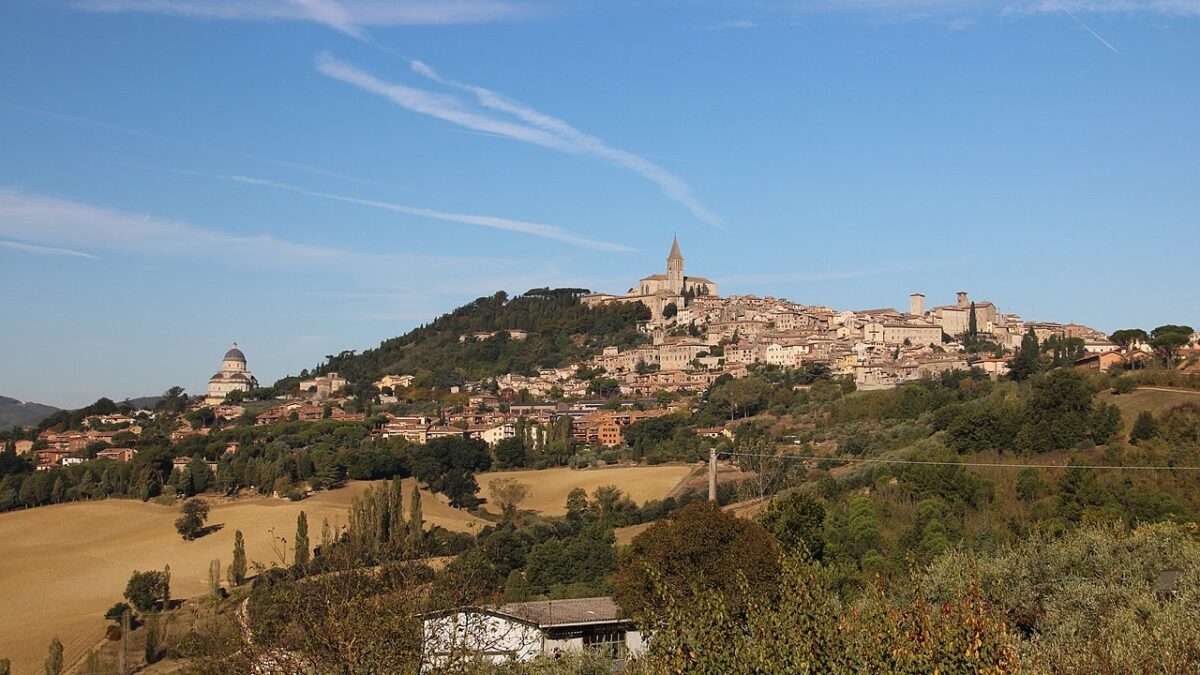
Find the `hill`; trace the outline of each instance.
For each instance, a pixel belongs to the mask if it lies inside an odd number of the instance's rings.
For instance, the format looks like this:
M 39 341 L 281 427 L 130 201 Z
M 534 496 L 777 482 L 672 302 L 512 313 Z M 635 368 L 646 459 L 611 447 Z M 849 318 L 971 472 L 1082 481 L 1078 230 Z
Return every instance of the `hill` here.
M 0 396 L 0 428 L 8 428 L 14 426 L 24 427 L 36 425 L 49 416 L 58 411 L 57 407 L 31 402 L 24 402 L 8 397 Z
M 588 308 L 579 301 L 586 289 L 561 289 L 535 289 L 512 299 L 503 291 L 476 300 L 396 338 L 383 341 L 379 347 L 359 353 L 348 351 L 329 356 L 326 362 L 316 367 L 311 374 L 336 372 L 350 381 L 352 389 L 359 390 L 386 374 L 409 374 L 418 376 L 416 386 L 446 388 L 471 380 L 511 373 L 532 374 L 538 367 L 562 367 L 585 358 L 610 345 L 631 347 L 646 339 L 637 329 L 638 322 L 649 319 L 649 309 L 638 303 Z M 294 388 L 298 378 L 289 377 L 276 382 L 276 390 Z M 506 330 L 526 331 L 525 339 L 511 339 Z M 469 336 L 481 333 L 496 333 L 481 340 Z

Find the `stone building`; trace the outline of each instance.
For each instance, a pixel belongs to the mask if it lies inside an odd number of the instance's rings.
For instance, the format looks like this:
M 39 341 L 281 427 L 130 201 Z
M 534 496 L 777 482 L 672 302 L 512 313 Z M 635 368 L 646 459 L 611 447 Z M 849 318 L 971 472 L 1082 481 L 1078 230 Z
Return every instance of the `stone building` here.
M 583 296 L 580 301 L 591 306 L 613 302 L 641 302 L 651 310 L 652 318 L 657 321 L 664 318 L 664 311 L 669 305 L 673 305 L 678 309 L 684 309 L 688 298 L 697 297 L 714 297 L 718 295 L 718 287 L 716 283 L 704 277 L 685 276 L 685 261 L 681 253 L 677 238 L 674 238 L 667 260 L 667 270 L 665 274 L 653 274 L 641 279 L 636 287 L 632 288 L 623 296 L 604 294 L 592 294 Z
M 251 372 L 247 370 L 246 358 L 235 342 L 223 357 L 221 369 L 209 379 L 205 403 L 211 405 L 221 403 L 231 391 L 247 392 L 258 387 L 258 382 Z

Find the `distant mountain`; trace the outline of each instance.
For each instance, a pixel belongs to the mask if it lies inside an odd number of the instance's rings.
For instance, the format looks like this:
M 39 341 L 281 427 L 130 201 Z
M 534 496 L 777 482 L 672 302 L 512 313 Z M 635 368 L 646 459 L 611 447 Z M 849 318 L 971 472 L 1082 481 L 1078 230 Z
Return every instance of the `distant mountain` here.
M 22 427 L 35 425 L 60 409 L 52 406 L 30 402 L 24 402 L 8 397 L 0 396 L 0 428 L 6 429 L 16 425 Z
M 148 396 L 140 397 L 118 401 L 119 406 L 128 403 L 136 410 L 152 410 L 163 397 L 160 395 L 155 396 Z

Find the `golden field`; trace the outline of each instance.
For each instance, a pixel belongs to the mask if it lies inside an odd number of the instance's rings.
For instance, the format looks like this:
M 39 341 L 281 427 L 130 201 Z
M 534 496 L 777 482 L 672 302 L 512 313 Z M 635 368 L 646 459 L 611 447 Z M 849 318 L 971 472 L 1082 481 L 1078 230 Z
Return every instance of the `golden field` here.
M 534 511 L 546 515 L 564 515 L 566 511 L 565 505 L 568 493 L 576 487 L 582 488 L 590 495 L 596 488 L 607 485 L 614 485 L 640 505 L 649 500 L 665 498 L 694 468 L 688 465 L 659 465 L 655 466 L 612 467 L 575 470 L 565 467 L 537 470 L 526 470 L 484 473 L 476 476 L 480 489 L 479 496 L 486 499 L 489 495 L 489 485 L 492 480 L 511 478 L 531 486 L 531 496 L 521 504 L 521 509 Z
M 363 492 L 370 483 L 352 481 L 348 486 L 298 502 L 267 498 L 254 498 L 214 504 L 208 522 L 223 529 L 194 541 L 183 541 L 173 527 L 179 508 L 119 499 L 58 505 L 0 514 L 0 657 L 12 659 L 14 675 L 40 674 L 50 640 L 58 636 L 66 647 L 66 663 L 71 663 L 104 637 L 104 612 L 121 598 L 126 584 L 133 570 L 161 569 L 169 563 L 173 597 L 189 597 L 207 593 L 207 569 L 212 559 L 220 559 L 223 570 L 230 563 L 235 530 L 243 531 L 249 561 L 267 564 L 278 560 L 271 533 L 292 543 L 298 512 L 307 512 L 311 542 L 319 541 L 322 521 L 346 523 L 348 505 L 353 497 Z M 478 520 L 445 504 L 445 498 L 422 491 L 424 521 L 465 533 L 478 529 Z M 406 495 L 412 488 L 413 480 L 404 480 Z
M 66 662 L 71 665 L 104 637 L 104 612 L 121 598 L 132 571 L 172 567 L 172 597 L 183 598 L 206 594 L 209 562 L 220 559 L 223 573 L 231 558 L 235 530 L 243 531 L 249 561 L 268 565 L 279 560 L 273 536 L 285 538 L 288 558 L 298 512 L 307 512 L 311 542 L 319 542 L 322 520 L 345 525 L 350 501 L 372 483 L 351 481 L 345 488 L 318 494 L 299 503 L 264 497 L 214 503 L 207 523 L 222 526 L 220 530 L 192 542 L 183 541 L 173 527 L 179 508 L 119 499 L 58 505 L 0 514 L 0 657 L 12 659 L 14 675 L 40 675 L 50 639 L 58 636 L 66 647 Z M 602 485 L 616 485 L 638 503 L 667 496 L 693 469 L 683 464 L 646 467 L 617 467 L 577 471 L 568 468 L 479 474 L 480 496 L 487 499 L 490 480 L 512 477 L 531 486 L 532 495 L 521 507 L 549 515 L 563 515 L 567 494 L 577 486 L 590 493 Z M 448 505 L 445 497 L 421 490 L 425 523 L 472 534 L 487 523 Z M 415 485 L 412 478 L 403 481 L 406 495 Z

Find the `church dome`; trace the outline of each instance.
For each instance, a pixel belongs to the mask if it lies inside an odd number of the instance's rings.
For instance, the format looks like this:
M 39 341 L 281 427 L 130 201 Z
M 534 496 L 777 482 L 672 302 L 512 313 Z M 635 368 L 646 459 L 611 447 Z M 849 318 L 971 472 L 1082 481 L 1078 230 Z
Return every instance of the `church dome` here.
M 231 349 L 227 351 L 223 358 L 226 361 L 235 361 L 246 362 L 246 358 L 243 352 L 238 348 L 236 343 L 234 343 Z

